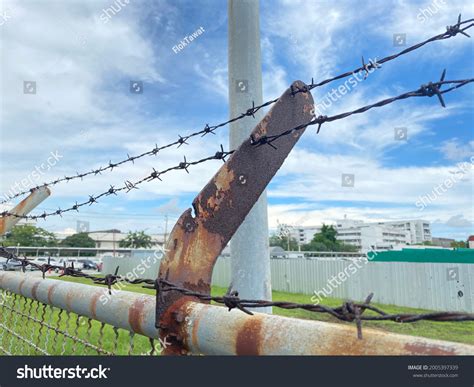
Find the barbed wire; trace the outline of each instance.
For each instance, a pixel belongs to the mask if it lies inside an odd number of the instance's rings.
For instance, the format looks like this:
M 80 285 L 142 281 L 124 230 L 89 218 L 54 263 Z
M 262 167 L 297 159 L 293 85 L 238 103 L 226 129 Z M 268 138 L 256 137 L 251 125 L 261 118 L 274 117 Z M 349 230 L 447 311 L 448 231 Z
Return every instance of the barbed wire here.
M 318 125 L 317 132 L 318 134 L 323 123 L 330 122 L 346 118 L 353 115 L 363 113 L 371 109 L 381 107 L 392 103 L 396 101 L 414 97 L 432 97 L 436 95 L 442 107 L 446 107 L 446 105 L 442 95 L 474 82 L 474 78 L 458 80 L 445 81 L 446 71 L 444 69 L 438 82 L 431 82 L 421 85 L 419 89 L 404 93 L 400 95 L 382 100 L 351 111 L 331 116 L 324 116 L 320 115 L 309 122 L 285 131 L 279 134 L 271 136 L 262 136 L 257 140 L 251 136 L 252 143 L 255 145 L 263 145 L 267 144 L 273 147 L 272 143 L 281 137 L 292 134 L 296 131 L 301 130 L 312 125 Z M 451 84 L 455 85 L 444 90 L 440 90 L 443 85 L 449 85 Z
M 279 134 L 271 136 L 263 136 L 257 139 L 250 135 L 250 140 L 252 145 L 257 146 L 268 145 L 276 149 L 276 146 L 272 143 L 284 136 L 290 135 L 311 125 L 318 125 L 317 132 L 318 134 L 323 123 L 343 119 L 355 114 L 360 114 L 377 107 L 381 107 L 387 105 L 396 101 L 414 97 L 428 97 L 437 96 L 442 106 L 446 106 L 442 95 L 457 89 L 470 83 L 474 82 L 474 79 L 455 80 L 445 81 L 446 70 L 444 70 L 439 82 L 431 82 L 421 85 L 419 89 L 390 98 L 347 112 L 332 116 L 319 116 L 306 123 L 300 125 L 287 130 Z M 150 174 L 135 182 L 125 181 L 124 185 L 118 188 L 112 186 L 107 190 L 99 194 L 93 195 L 89 195 L 89 199 L 80 203 L 76 203 L 70 207 L 65 209 L 60 209 L 50 212 L 44 212 L 39 215 L 21 215 L 7 211 L 3 211 L 0 216 L 4 217 L 8 216 L 23 219 L 35 220 L 42 219 L 53 216 L 60 216 L 65 213 L 73 211 L 79 211 L 79 208 L 97 203 L 99 199 L 107 196 L 114 195 L 122 191 L 129 192 L 137 188 L 141 184 L 155 180 L 162 180 L 161 177 L 167 173 L 176 170 L 184 170 L 189 173 L 188 168 L 212 160 L 221 160 L 225 162 L 225 158 L 235 152 L 235 150 L 225 151 L 221 144 L 220 150 L 213 155 L 192 162 L 188 161 L 185 155 L 183 161 L 176 165 L 161 171 L 153 170 Z M 454 85 L 447 89 L 441 90 L 442 85 Z
M 0 201 L 0 204 L 4 204 L 14 199 L 30 193 L 40 188 L 54 186 L 61 183 L 83 178 L 88 176 L 101 174 L 101 173 L 121 166 L 128 163 L 133 163 L 137 160 L 149 156 L 155 156 L 161 151 L 175 146 L 180 147 L 192 138 L 199 136 L 203 137 L 209 134 L 214 134 L 216 130 L 229 124 L 250 116 L 254 117 L 258 111 L 277 102 L 280 98 L 276 98 L 256 106 L 252 101 L 252 107 L 233 118 L 215 125 L 210 126 L 207 123 L 203 129 L 191 133 L 185 136 L 178 135 L 178 139 L 165 145 L 159 146 L 157 144 L 151 149 L 135 156 L 131 156 L 127 154 L 127 158 L 121 160 L 116 162 L 109 161 L 108 165 L 80 173 L 76 171 L 76 174 L 57 178 L 53 180 L 19 192 L 12 195 L 4 195 L 4 199 Z M 469 19 L 461 22 L 461 14 L 459 14 L 456 25 L 446 27 L 446 32 L 439 34 L 405 49 L 396 54 L 391 55 L 378 60 L 369 60 L 369 63 L 365 63 L 364 57 L 362 57 L 362 66 L 352 70 L 316 83 L 313 78 L 310 84 L 303 88 L 299 89 L 292 89 L 293 95 L 302 92 L 306 92 L 334 81 L 339 80 L 360 72 L 365 72 L 365 79 L 369 75 L 369 70 L 380 68 L 382 64 L 393 60 L 401 56 L 416 50 L 429 43 L 448 39 L 455 36 L 459 33 L 464 35 L 470 37 L 465 31 L 474 26 L 474 19 Z M 470 24 L 462 28 L 461 27 L 469 22 Z
M 103 276 L 93 276 L 74 268 L 74 264 L 69 268 L 65 262 L 63 266 L 51 264 L 48 258 L 48 263 L 38 264 L 29 260 L 25 257 L 20 257 L 12 253 L 4 247 L 0 247 L 0 256 L 7 259 L 7 263 L 11 260 L 20 262 L 23 272 L 29 265 L 41 271 L 44 279 L 46 273 L 51 270 L 61 271 L 60 277 L 67 276 L 91 280 L 94 284 L 107 286 L 111 296 L 112 294 L 112 286 L 120 282 L 125 282 L 131 284 L 142 284 L 144 288 L 156 290 L 159 298 L 164 292 L 176 291 L 186 296 L 195 297 L 202 301 L 212 301 L 227 307 L 229 311 L 233 309 L 238 309 L 249 315 L 254 315 L 248 308 L 254 308 L 275 307 L 288 310 L 298 309 L 316 313 L 328 314 L 343 322 L 356 322 L 358 338 L 362 340 L 362 321 L 389 321 L 397 323 L 413 323 L 419 321 L 448 322 L 459 322 L 474 321 L 474 314 L 457 312 L 402 313 L 394 314 L 385 313 L 382 309 L 370 304 L 374 294 L 372 293 L 361 303 L 348 300 L 343 302 L 341 306 L 335 307 L 318 304 L 297 303 L 286 301 L 274 301 L 247 299 L 241 299 L 237 290 L 233 289 L 231 284 L 224 296 L 213 296 L 187 289 L 164 279 L 146 279 L 138 278 L 130 280 L 127 276 L 118 275 L 119 266 L 114 273 Z M 370 315 L 364 314 L 365 311 L 372 311 Z
M 7 211 L 0 212 L 0 217 L 12 217 L 22 219 L 36 220 L 41 219 L 45 219 L 52 216 L 61 216 L 65 213 L 73 211 L 79 212 L 80 207 L 89 206 L 98 203 L 98 200 L 104 197 L 115 195 L 123 191 L 127 193 L 133 190 L 138 189 L 143 183 L 150 182 L 154 180 L 162 180 L 161 177 L 170 172 L 176 170 L 184 170 L 189 173 L 188 168 L 200 164 L 213 160 L 221 160 L 225 162 L 225 158 L 235 151 L 224 151 L 222 144 L 219 150 L 213 155 L 194 161 L 187 161 L 186 156 L 184 156 L 184 160 L 178 164 L 160 171 L 155 170 L 154 167 L 150 174 L 134 182 L 127 180 L 122 186 L 118 187 L 111 185 L 109 189 L 101 193 L 93 195 L 89 195 L 89 199 L 80 203 L 77 203 L 65 209 L 58 208 L 57 210 L 50 212 L 45 211 L 39 215 L 21 215 Z

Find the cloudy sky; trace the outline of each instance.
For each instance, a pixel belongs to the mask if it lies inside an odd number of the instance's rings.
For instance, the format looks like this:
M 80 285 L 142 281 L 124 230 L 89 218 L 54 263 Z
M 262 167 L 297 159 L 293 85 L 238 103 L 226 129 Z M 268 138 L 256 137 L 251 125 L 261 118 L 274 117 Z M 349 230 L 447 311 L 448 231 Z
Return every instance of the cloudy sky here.
M 1 48 L 1 121 L 0 192 L 5 195 L 24 179 L 37 184 L 62 176 L 89 170 L 172 141 L 183 135 L 229 119 L 227 80 L 227 2 L 223 0 L 177 1 L 121 1 L 89 1 L 3 0 L 0 20 Z M 435 98 L 413 98 L 326 125 L 317 136 L 314 129 L 308 130 L 269 187 L 269 217 L 271 228 L 279 222 L 308 225 L 332 222 L 344 216 L 371 221 L 417 218 L 432 221 L 433 235 L 464 239 L 473 232 L 473 165 L 460 169 L 459 163 L 468 162 L 474 153 L 474 86 L 467 86 L 445 96 L 447 108 L 443 110 Z M 465 19 L 474 17 L 474 7 L 465 1 L 371 1 L 310 1 L 281 0 L 260 2 L 264 101 L 279 96 L 293 80 L 317 81 L 360 66 L 361 57 L 376 59 L 400 51 L 404 47 L 394 47 L 394 34 L 405 34 L 408 46 L 445 31 L 446 26 L 454 24 L 460 12 Z M 168 174 L 163 182 L 155 181 L 129 193 L 107 198 L 77 214 L 53 217 L 38 224 L 55 232 L 75 227 L 78 220 L 90 220 L 92 229 L 117 228 L 125 230 L 146 229 L 149 233 L 163 232 L 165 215 L 173 222 L 220 166 L 219 160 L 192 168 L 188 176 L 183 170 Z M 447 79 L 473 78 L 473 40 L 460 35 L 442 42 L 436 42 L 384 65 L 323 112 L 330 116 L 417 88 L 425 82 L 438 80 L 443 69 L 447 68 Z M 125 180 L 138 180 L 153 169 L 165 169 L 183 159 L 194 160 L 215 153 L 221 143 L 228 147 L 228 127 L 220 129 L 216 136 L 198 137 L 178 149 L 171 149 L 95 177 L 53 187 L 53 194 L 35 212 L 68 207 Z M 205 32 L 177 54 L 171 48 L 201 27 Z M 314 100 L 322 101 L 330 90 L 344 83 L 344 79 L 313 91 Z M 130 93 L 130 80 L 143 82 L 143 94 Z M 354 175 L 354 187 L 341 187 L 342 174 Z M 439 195 L 432 191 L 448 179 L 455 183 Z M 25 93 L 24 81 L 36 81 L 36 94 Z M 407 141 L 395 140 L 395 128 L 406 128 Z M 423 196 L 427 207 L 419 204 Z M 118 12 L 104 10 L 113 6 Z

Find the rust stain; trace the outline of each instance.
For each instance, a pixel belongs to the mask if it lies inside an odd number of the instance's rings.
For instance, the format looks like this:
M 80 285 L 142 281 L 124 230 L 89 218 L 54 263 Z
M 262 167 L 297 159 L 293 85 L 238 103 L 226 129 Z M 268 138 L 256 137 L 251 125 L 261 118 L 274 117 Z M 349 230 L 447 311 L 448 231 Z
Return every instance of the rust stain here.
M 194 347 L 197 347 L 198 343 L 198 332 L 200 323 L 200 319 L 197 319 L 197 318 L 193 320 L 192 339 L 192 343 Z
M 256 127 L 253 132 L 253 137 L 257 140 L 266 135 L 267 135 L 268 131 L 268 122 L 270 121 L 271 117 L 271 112 L 264 117 Z
M 140 334 L 144 334 L 141 326 L 142 324 L 144 306 L 145 304 L 143 299 L 141 298 L 137 298 L 133 303 L 129 310 L 129 312 L 128 321 L 133 331 Z
M 263 320 L 258 316 L 254 316 L 254 317 L 247 319 L 242 327 L 240 327 L 237 333 L 236 340 L 236 355 L 259 355 L 261 351 L 261 346 L 263 330 L 262 331 Z
M 414 355 L 428 355 L 432 356 L 439 355 L 456 355 L 456 351 L 451 348 L 442 347 L 442 346 L 418 342 L 414 342 L 412 343 L 408 343 L 404 345 L 404 348 L 410 353 Z
M 52 298 L 54 291 L 59 284 L 56 283 L 52 285 L 48 288 L 47 300 L 48 298 L 48 302 L 51 306 L 53 304 L 52 302 Z
M 186 316 L 188 315 L 187 306 L 189 301 L 193 300 L 193 297 L 186 296 L 176 299 L 162 315 L 160 322 L 162 329 L 160 329 L 160 336 L 162 340 L 166 340 L 172 344 L 163 349 L 163 355 L 182 355 L 187 354 L 187 346 L 185 342 L 186 334 Z M 177 316 L 179 316 L 180 321 L 177 321 Z
M 102 294 L 101 292 L 95 292 L 92 296 L 90 304 L 90 312 L 93 319 L 97 319 L 96 309 L 97 307 L 97 303 L 99 299 Z
M 314 104 L 305 104 L 303 107 L 303 111 L 306 115 L 306 113 L 310 113 L 313 118 L 315 114 L 315 109 Z
M 74 298 L 74 294 L 72 292 L 68 291 L 66 295 L 66 305 L 69 311 L 73 311 L 72 304 Z
M 34 283 L 32 287 L 32 297 L 36 300 L 38 300 L 37 293 L 37 289 L 40 283 L 40 281 L 38 281 Z
M 22 294 L 22 288 L 24 284 L 24 283 L 26 280 L 26 278 L 23 278 L 19 285 L 19 293 Z

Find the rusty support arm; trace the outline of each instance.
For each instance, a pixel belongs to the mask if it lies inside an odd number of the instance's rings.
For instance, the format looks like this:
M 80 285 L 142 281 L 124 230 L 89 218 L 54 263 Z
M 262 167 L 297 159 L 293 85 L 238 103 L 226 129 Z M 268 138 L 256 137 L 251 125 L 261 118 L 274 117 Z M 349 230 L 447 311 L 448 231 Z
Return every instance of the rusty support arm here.
M 36 207 L 41 203 L 48 197 L 50 196 L 51 192 L 48 187 L 41 187 L 32 191 L 30 195 L 23 200 L 9 212 L 18 215 L 25 215 L 32 211 Z M 0 236 L 3 235 L 13 228 L 21 219 L 17 217 L 7 216 L 5 217 L 0 217 Z
M 256 126 L 249 137 L 235 151 L 193 201 L 194 215 L 191 209 L 186 210 L 178 220 L 171 233 L 167 245 L 167 254 L 161 263 L 158 278 L 166 280 L 184 288 L 209 295 L 213 268 L 217 258 L 246 217 L 305 130 L 294 131 L 293 135 L 281 137 L 273 143 L 257 147 L 254 142 L 276 135 L 295 127 L 307 124 L 314 116 L 314 102 L 310 93 L 294 93 L 294 90 L 307 88 L 303 82 L 297 80 L 285 92 L 261 121 Z M 170 354 L 182 354 L 183 349 L 176 319 L 171 311 L 183 301 L 195 299 L 175 291 L 158 292 L 157 301 L 157 324 L 161 329 L 162 337 L 170 337 L 173 345 L 164 352 Z

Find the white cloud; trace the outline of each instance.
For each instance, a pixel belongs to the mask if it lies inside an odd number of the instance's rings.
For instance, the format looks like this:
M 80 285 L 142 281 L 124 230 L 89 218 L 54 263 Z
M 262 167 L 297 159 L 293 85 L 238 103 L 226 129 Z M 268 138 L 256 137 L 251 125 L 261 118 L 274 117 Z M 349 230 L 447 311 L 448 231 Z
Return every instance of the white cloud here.
M 474 140 L 468 142 L 463 145 L 457 138 L 453 138 L 449 140 L 444 142 L 443 142 L 440 148 L 439 148 L 445 159 L 457 161 L 465 159 L 474 156 Z
M 462 214 L 458 214 L 458 215 L 453 216 L 448 219 L 445 224 L 450 227 L 461 228 L 467 227 L 471 227 L 473 222 L 465 218 Z

